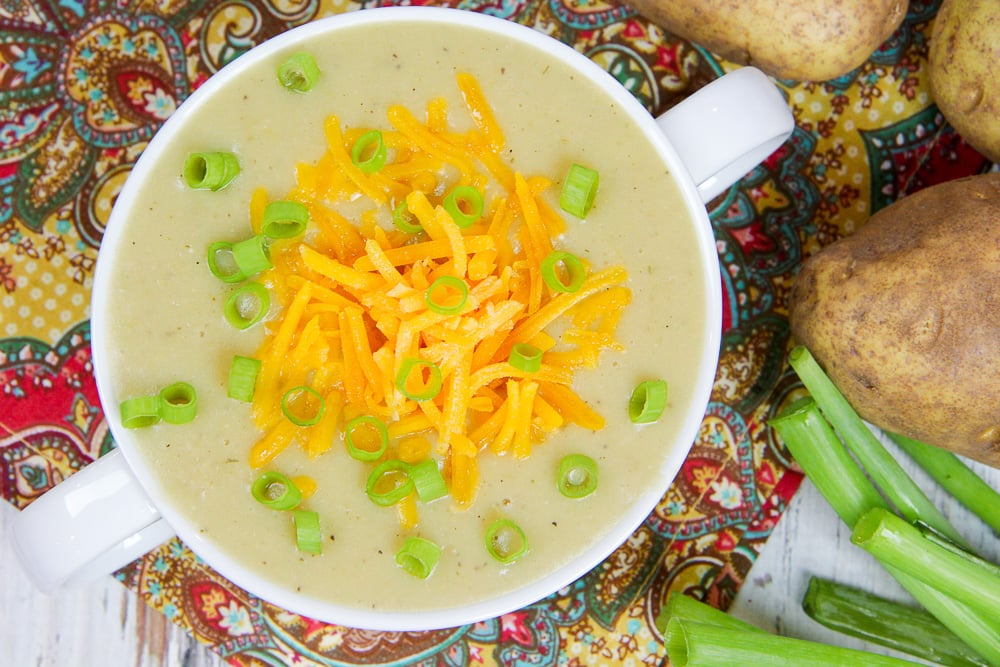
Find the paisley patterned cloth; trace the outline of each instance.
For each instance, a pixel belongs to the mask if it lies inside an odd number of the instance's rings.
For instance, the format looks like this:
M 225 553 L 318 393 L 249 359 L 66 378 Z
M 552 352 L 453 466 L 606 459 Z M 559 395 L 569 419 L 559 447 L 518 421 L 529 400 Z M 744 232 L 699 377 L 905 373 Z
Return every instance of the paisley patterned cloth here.
M 269 605 L 224 580 L 176 540 L 116 573 L 123 584 L 235 665 L 466 664 L 534 665 L 659 664 L 665 655 L 654 619 L 669 591 L 683 591 L 726 609 L 802 478 L 765 423 L 798 387 L 785 361 L 790 339 L 786 308 L 790 283 L 803 258 L 863 224 L 871 213 L 910 192 L 936 182 L 987 170 L 992 166 L 959 139 L 930 101 L 927 82 L 927 42 L 938 1 L 911 0 L 909 14 L 900 29 L 859 70 L 824 83 L 778 82 L 795 113 L 797 128 L 788 143 L 709 206 L 721 262 L 725 309 L 723 346 L 713 394 L 694 447 L 675 482 L 652 514 L 620 549 L 578 582 L 527 608 L 472 626 L 421 633 L 370 632 L 320 623 Z M 319 17 L 391 2 L 339 0 L 2 0 L 0 12 L 0 494 L 20 508 L 113 447 L 97 397 L 90 362 L 88 307 L 93 268 L 111 206 L 132 165 L 162 121 L 198 86 L 222 66 L 270 36 Z M 624 5 L 594 0 L 434 0 L 523 23 L 572 45 L 610 72 L 655 115 L 734 66 L 664 31 Z

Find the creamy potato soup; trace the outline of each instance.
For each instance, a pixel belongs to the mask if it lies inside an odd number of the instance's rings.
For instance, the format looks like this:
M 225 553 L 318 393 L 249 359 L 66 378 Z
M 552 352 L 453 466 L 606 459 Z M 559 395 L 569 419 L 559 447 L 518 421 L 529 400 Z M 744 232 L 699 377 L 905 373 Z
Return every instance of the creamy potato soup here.
M 220 551 L 276 588 L 358 610 L 415 611 L 467 605 L 526 587 L 593 546 L 641 495 L 663 491 L 660 470 L 693 398 L 691 385 L 704 352 L 702 340 L 690 334 L 705 330 L 703 274 L 696 237 L 677 188 L 659 155 L 609 96 L 563 64 L 527 46 L 477 30 L 425 23 L 380 25 L 377 36 L 364 27 L 338 31 L 335 36 L 299 44 L 260 62 L 192 109 L 118 223 L 126 226 L 111 257 L 112 285 L 102 317 L 108 322 L 107 363 L 112 375 L 109 410 L 128 397 L 151 394 L 178 380 L 190 383 L 198 391 L 198 415 L 192 422 L 128 430 L 141 466 L 147 467 L 177 517 L 191 528 L 181 534 L 192 547 Z M 323 123 L 335 115 L 343 132 L 371 127 L 392 135 L 386 110 L 400 104 L 424 123 L 430 102 L 444 99 L 449 131 L 466 132 L 476 128 L 456 81 L 461 72 L 474 76 L 504 135 L 503 163 L 527 177 L 544 176 L 553 182 L 539 198 L 566 223 L 553 245 L 583 259 L 591 274 L 616 266 L 625 268 L 631 298 L 597 367 L 574 369 L 571 388 L 607 421 L 597 432 L 568 422 L 534 443 L 527 458 L 483 448 L 477 453 L 478 489 L 467 507 L 448 496 L 416 505 L 416 525 L 403 527 L 396 507 L 381 507 L 367 498 L 364 487 L 373 464 L 350 458 L 343 443 L 343 424 L 360 410 L 344 408 L 330 448 L 313 458 L 295 443 L 258 468 L 249 465 L 252 450 L 262 436 L 249 403 L 227 397 L 228 371 L 234 354 L 254 357 L 279 324 L 282 294 L 274 294 L 268 320 L 239 331 L 224 319 L 221 306 L 236 287 L 213 276 L 205 261 L 211 243 L 239 241 L 251 235 L 250 202 L 256 190 L 277 201 L 294 192 L 299 164 L 320 165 L 328 145 Z M 316 491 L 300 505 L 320 517 L 321 554 L 298 551 L 289 512 L 266 508 L 251 496 L 251 484 L 265 470 L 315 480 Z M 187 154 L 197 151 L 232 151 L 242 170 L 229 186 L 214 192 L 186 187 L 180 173 Z M 563 178 L 574 162 L 599 171 L 599 193 L 585 221 L 559 210 L 558 197 Z M 574 500 L 556 489 L 556 470 L 562 456 L 588 454 L 599 466 L 599 485 L 594 493 Z M 661 378 L 669 384 L 669 402 L 657 423 L 635 425 L 628 417 L 628 398 L 639 381 Z M 528 552 L 511 564 L 498 563 L 484 548 L 484 531 L 498 517 L 517 522 L 528 540 Z M 441 546 L 441 556 L 428 578 L 417 577 L 397 565 L 395 555 L 408 536 L 421 536 Z M 275 74 L 280 64 L 297 50 L 312 54 L 322 74 L 306 94 L 283 89 Z M 430 455 L 443 465 L 447 453 L 435 446 Z M 313 222 L 302 238 L 288 243 L 311 243 Z M 563 323 L 547 331 L 554 339 Z M 505 378 L 490 386 L 501 392 Z

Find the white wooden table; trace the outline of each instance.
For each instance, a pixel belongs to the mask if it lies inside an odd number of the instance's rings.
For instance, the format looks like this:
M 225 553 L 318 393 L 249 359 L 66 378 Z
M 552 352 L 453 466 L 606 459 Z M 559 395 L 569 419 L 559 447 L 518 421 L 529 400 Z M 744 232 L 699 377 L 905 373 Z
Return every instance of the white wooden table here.
M 0 643 L 0 667 L 91 667 L 97 664 L 118 667 L 221 667 L 225 663 L 111 578 L 81 589 L 60 592 L 52 596 L 41 595 L 24 579 L 4 533 L 15 510 L 5 504 L 0 509 Z M 881 650 L 824 629 L 803 614 L 799 603 L 810 575 L 823 576 L 905 602 L 906 594 L 862 551 L 850 544 L 849 533 L 807 481 L 794 499 L 749 575 L 731 613 L 775 633 L 853 647 Z M 920 471 L 906 466 L 974 547 L 995 562 L 1000 562 L 1000 538 L 936 488 Z M 995 488 L 1000 488 L 1000 470 L 971 464 Z

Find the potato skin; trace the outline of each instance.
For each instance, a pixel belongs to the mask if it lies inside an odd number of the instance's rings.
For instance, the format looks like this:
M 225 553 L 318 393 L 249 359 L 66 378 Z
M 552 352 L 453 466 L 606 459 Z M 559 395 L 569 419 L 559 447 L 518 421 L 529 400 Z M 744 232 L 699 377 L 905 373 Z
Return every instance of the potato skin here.
M 631 0 L 629 4 L 645 16 L 677 36 L 700 45 L 731 62 L 755 66 L 766 73 L 781 79 L 808 81 L 825 81 L 845 74 L 864 63 L 901 23 L 908 8 L 907 0 Z
M 789 317 L 794 340 L 806 346 L 862 417 L 880 428 L 948 449 L 1000 469 L 1000 172 L 942 183 L 907 196 L 872 216 L 857 232 L 826 247 L 805 261 L 792 284 Z
M 966 141 L 984 156 L 995 162 L 1000 161 L 1000 72 L 997 67 L 1000 57 L 1000 3 L 995 0 L 945 0 L 939 10 L 931 33 L 928 63 L 928 79 L 934 100 L 947 120 Z

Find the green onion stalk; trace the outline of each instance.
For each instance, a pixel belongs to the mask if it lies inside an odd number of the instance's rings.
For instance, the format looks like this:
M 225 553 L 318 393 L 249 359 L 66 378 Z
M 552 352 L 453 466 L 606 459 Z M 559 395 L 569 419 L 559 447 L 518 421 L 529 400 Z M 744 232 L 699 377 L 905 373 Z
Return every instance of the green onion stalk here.
M 803 611 L 812 619 L 829 629 L 948 667 L 989 667 L 988 663 L 973 651 L 961 640 L 924 609 L 895 602 L 865 591 L 823 578 L 811 577 L 802 602 Z
M 841 519 L 853 530 L 865 514 L 874 509 L 889 511 L 888 505 L 865 475 L 819 410 L 816 399 L 808 396 L 796 401 L 770 422 L 804 472 Z M 995 614 L 985 615 L 890 564 L 883 564 L 887 571 L 932 615 L 991 664 L 1000 665 L 1000 621 Z
M 934 479 L 942 488 L 1000 535 L 1000 494 L 975 473 L 952 452 L 897 434 L 889 433 L 889 438 Z

